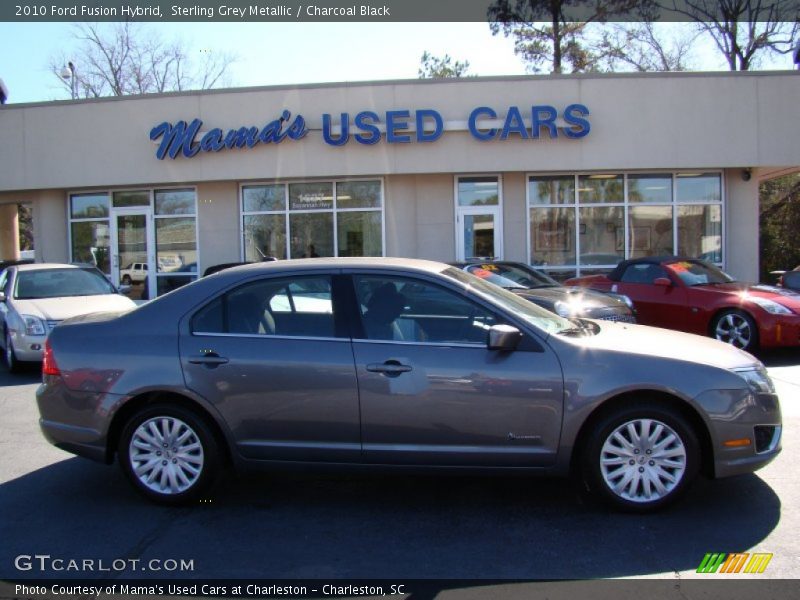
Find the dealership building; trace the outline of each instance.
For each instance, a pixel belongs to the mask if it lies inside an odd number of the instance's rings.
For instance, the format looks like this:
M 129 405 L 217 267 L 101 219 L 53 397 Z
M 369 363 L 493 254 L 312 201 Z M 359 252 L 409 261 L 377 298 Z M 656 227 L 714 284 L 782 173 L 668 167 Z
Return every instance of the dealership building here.
M 91 262 L 117 282 L 131 282 L 141 295 L 153 297 L 193 279 L 209 266 L 229 262 L 321 256 L 400 256 L 451 261 L 483 256 L 522 261 L 543 268 L 558 278 L 607 270 L 624 258 L 672 253 L 706 258 L 741 279 L 758 279 L 758 181 L 800 170 L 800 72 L 611 74 L 393 81 L 249 88 L 0 106 L 0 259 L 17 253 L 17 205 L 32 206 L 36 261 Z

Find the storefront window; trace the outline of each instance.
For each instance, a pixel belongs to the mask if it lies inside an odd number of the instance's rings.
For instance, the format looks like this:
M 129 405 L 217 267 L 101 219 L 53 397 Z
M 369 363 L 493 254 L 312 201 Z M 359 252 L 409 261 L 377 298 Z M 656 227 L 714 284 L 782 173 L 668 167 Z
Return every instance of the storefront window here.
M 280 259 L 286 259 L 286 253 L 285 214 L 261 214 L 244 216 L 244 253 L 246 261 L 257 262 L 269 257 Z
M 382 256 L 382 248 L 381 213 L 374 211 L 355 211 L 353 212 L 340 212 L 337 217 L 337 229 L 339 256 Z
M 677 201 L 680 203 L 696 203 L 717 202 L 721 202 L 721 178 L 719 174 L 713 173 L 703 173 L 699 174 L 677 174 Z
M 195 191 L 192 189 L 176 189 L 172 190 L 166 190 L 156 191 L 155 198 L 155 214 L 160 216 L 173 215 L 193 215 L 196 213 L 195 202 Z
M 529 253 L 531 264 L 537 265 L 561 281 L 568 275 L 583 275 L 609 271 L 622 259 L 679 253 L 684 256 L 697 257 L 722 264 L 722 178 L 719 172 L 694 173 L 658 173 L 547 175 L 532 175 L 528 177 L 528 195 L 530 242 Z
M 631 203 L 664 203 L 668 204 L 672 202 L 672 179 L 671 175 L 658 174 L 637 174 L 628 176 L 628 198 Z
M 581 204 L 600 203 L 620 203 L 624 202 L 624 184 L 623 175 L 607 174 L 593 174 L 585 176 L 579 176 L 578 181 L 578 201 Z
M 109 216 L 109 198 L 106 192 L 101 194 L 75 194 L 70 197 L 70 213 L 72 219 L 101 218 Z
M 575 200 L 575 176 L 569 176 L 565 177 L 559 176 L 538 176 L 529 178 L 528 191 L 531 205 L 560 204 L 574 204 Z
M 143 206 L 141 207 L 149 207 L 151 203 L 150 192 L 149 190 L 138 190 L 134 191 L 127 191 L 115 192 L 112 194 L 113 198 L 113 206 L 116 208 L 131 207 Z
M 499 204 L 499 185 L 497 177 L 460 177 L 458 180 L 458 200 L 459 206 L 486 206 L 490 205 L 494 206 Z
M 303 182 L 284 184 L 247 185 L 242 187 L 242 224 L 244 261 L 260 261 L 266 257 L 287 258 L 301 258 L 331 256 L 381 256 L 383 252 L 383 216 L 382 183 L 378 180 L 346 181 Z
M 678 206 L 678 252 L 682 255 L 702 258 L 711 262 L 718 263 L 722 261 L 722 255 L 721 246 L 722 238 L 721 205 L 701 205 L 697 206 Z
M 71 240 L 72 262 L 94 265 L 105 274 L 110 274 L 110 236 L 108 220 L 72 222 L 71 227 Z
M 636 206 L 630 208 L 629 219 L 629 248 L 628 257 L 633 258 L 673 254 L 673 210 L 671 206 Z
M 533 247 L 530 260 L 532 265 L 568 265 L 574 263 L 575 212 L 573 208 L 530 208 L 530 234 Z
M 625 258 L 624 235 L 624 207 L 601 207 L 579 208 L 579 217 L 580 265 L 598 265 L 615 264 Z

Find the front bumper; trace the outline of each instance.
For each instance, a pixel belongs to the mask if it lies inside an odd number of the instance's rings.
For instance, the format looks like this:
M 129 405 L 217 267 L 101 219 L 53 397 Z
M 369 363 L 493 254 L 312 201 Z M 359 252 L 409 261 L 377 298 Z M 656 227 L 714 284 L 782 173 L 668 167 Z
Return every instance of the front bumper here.
M 774 394 L 756 393 L 746 390 L 716 390 L 703 393 L 696 399 L 710 417 L 710 432 L 713 449 L 713 476 L 719 478 L 755 472 L 769 463 L 781 452 L 782 420 L 778 396 Z
M 46 338 L 44 335 L 29 335 L 18 332 L 11 332 L 11 343 L 17 360 L 28 362 L 41 362 L 43 357 L 43 350 Z
M 759 320 L 759 342 L 762 347 L 785 347 L 800 346 L 800 315 L 774 315 L 768 314 L 766 317 L 762 316 Z

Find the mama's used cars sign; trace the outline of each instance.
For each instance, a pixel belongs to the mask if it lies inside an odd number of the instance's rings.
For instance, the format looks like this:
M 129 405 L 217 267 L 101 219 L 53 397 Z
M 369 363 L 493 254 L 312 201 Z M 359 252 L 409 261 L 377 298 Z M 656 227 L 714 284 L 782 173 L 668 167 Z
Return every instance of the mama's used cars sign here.
M 481 141 L 517 139 L 539 139 L 544 136 L 554 139 L 559 137 L 582 138 L 590 132 L 589 109 L 583 104 L 570 104 L 561 111 L 550 105 L 536 105 L 523 109 L 511 105 L 502 118 L 492 107 L 480 106 L 471 111 L 466 122 L 450 122 L 446 124 L 438 110 L 428 109 L 387 111 L 381 115 L 372 111 L 360 111 L 351 120 L 350 113 L 341 113 L 339 123 L 335 124 L 330 114 L 322 114 L 322 138 L 325 143 L 332 146 L 343 146 L 353 139 L 359 144 L 372 145 L 385 140 L 387 144 L 416 142 L 427 143 L 437 141 L 446 130 L 468 130 L 474 138 Z M 248 126 L 225 130 L 218 127 L 202 132 L 203 120 L 163 122 L 150 130 L 150 139 L 159 143 L 156 155 L 158 159 L 183 157 L 190 158 L 202 152 L 216 152 L 236 148 L 253 148 L 260 144 L 277 144 L 287 140 L 302 140 L 310 131 L 304 117 L 284 110 L 282 114 L 262 127 Z

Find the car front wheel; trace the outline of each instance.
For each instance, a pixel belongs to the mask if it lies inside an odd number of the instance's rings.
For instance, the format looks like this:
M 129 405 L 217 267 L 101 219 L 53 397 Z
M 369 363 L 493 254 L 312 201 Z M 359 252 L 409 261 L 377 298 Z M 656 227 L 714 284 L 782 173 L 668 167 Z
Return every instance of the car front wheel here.
M 606 502 L 623 510 L 635 512 L 649 512 L 674 502 L 684 491 L 699 469 L 699 444 L 692 428 L 680 413 L 667 406 L 645 403 L 615 410 L 604 417 L 595 427 L 585 448 L 584 461 L 584 480 L 589 489 Z
M 758 331 L 756 323 L 751 316 L 740 310 L 729 310 L 721 313 L 715 317 L 711 325 L 711 334 L 718 340 L 727 343 L 744 350 L 749 351 L 755 348 L 758 342 Z
M 193 412 L 178 406 L 160 404 L 147 407 L 137 413 L 124 427 L 118 447 L 121 467 L 136 489 L 153 501 L 168 505 L 184 504 L 197 500 L 212 484 L 217 475 L 219 460 L 219 447 L 213 434 L 204 421 Z
M 5 339 L 5 347 L 4 356 L 7 367 L 10 373 L 18 373 L 21 369 L 21 363 L 17 358 L 14 350 L 10 333 L 6 332 Z

